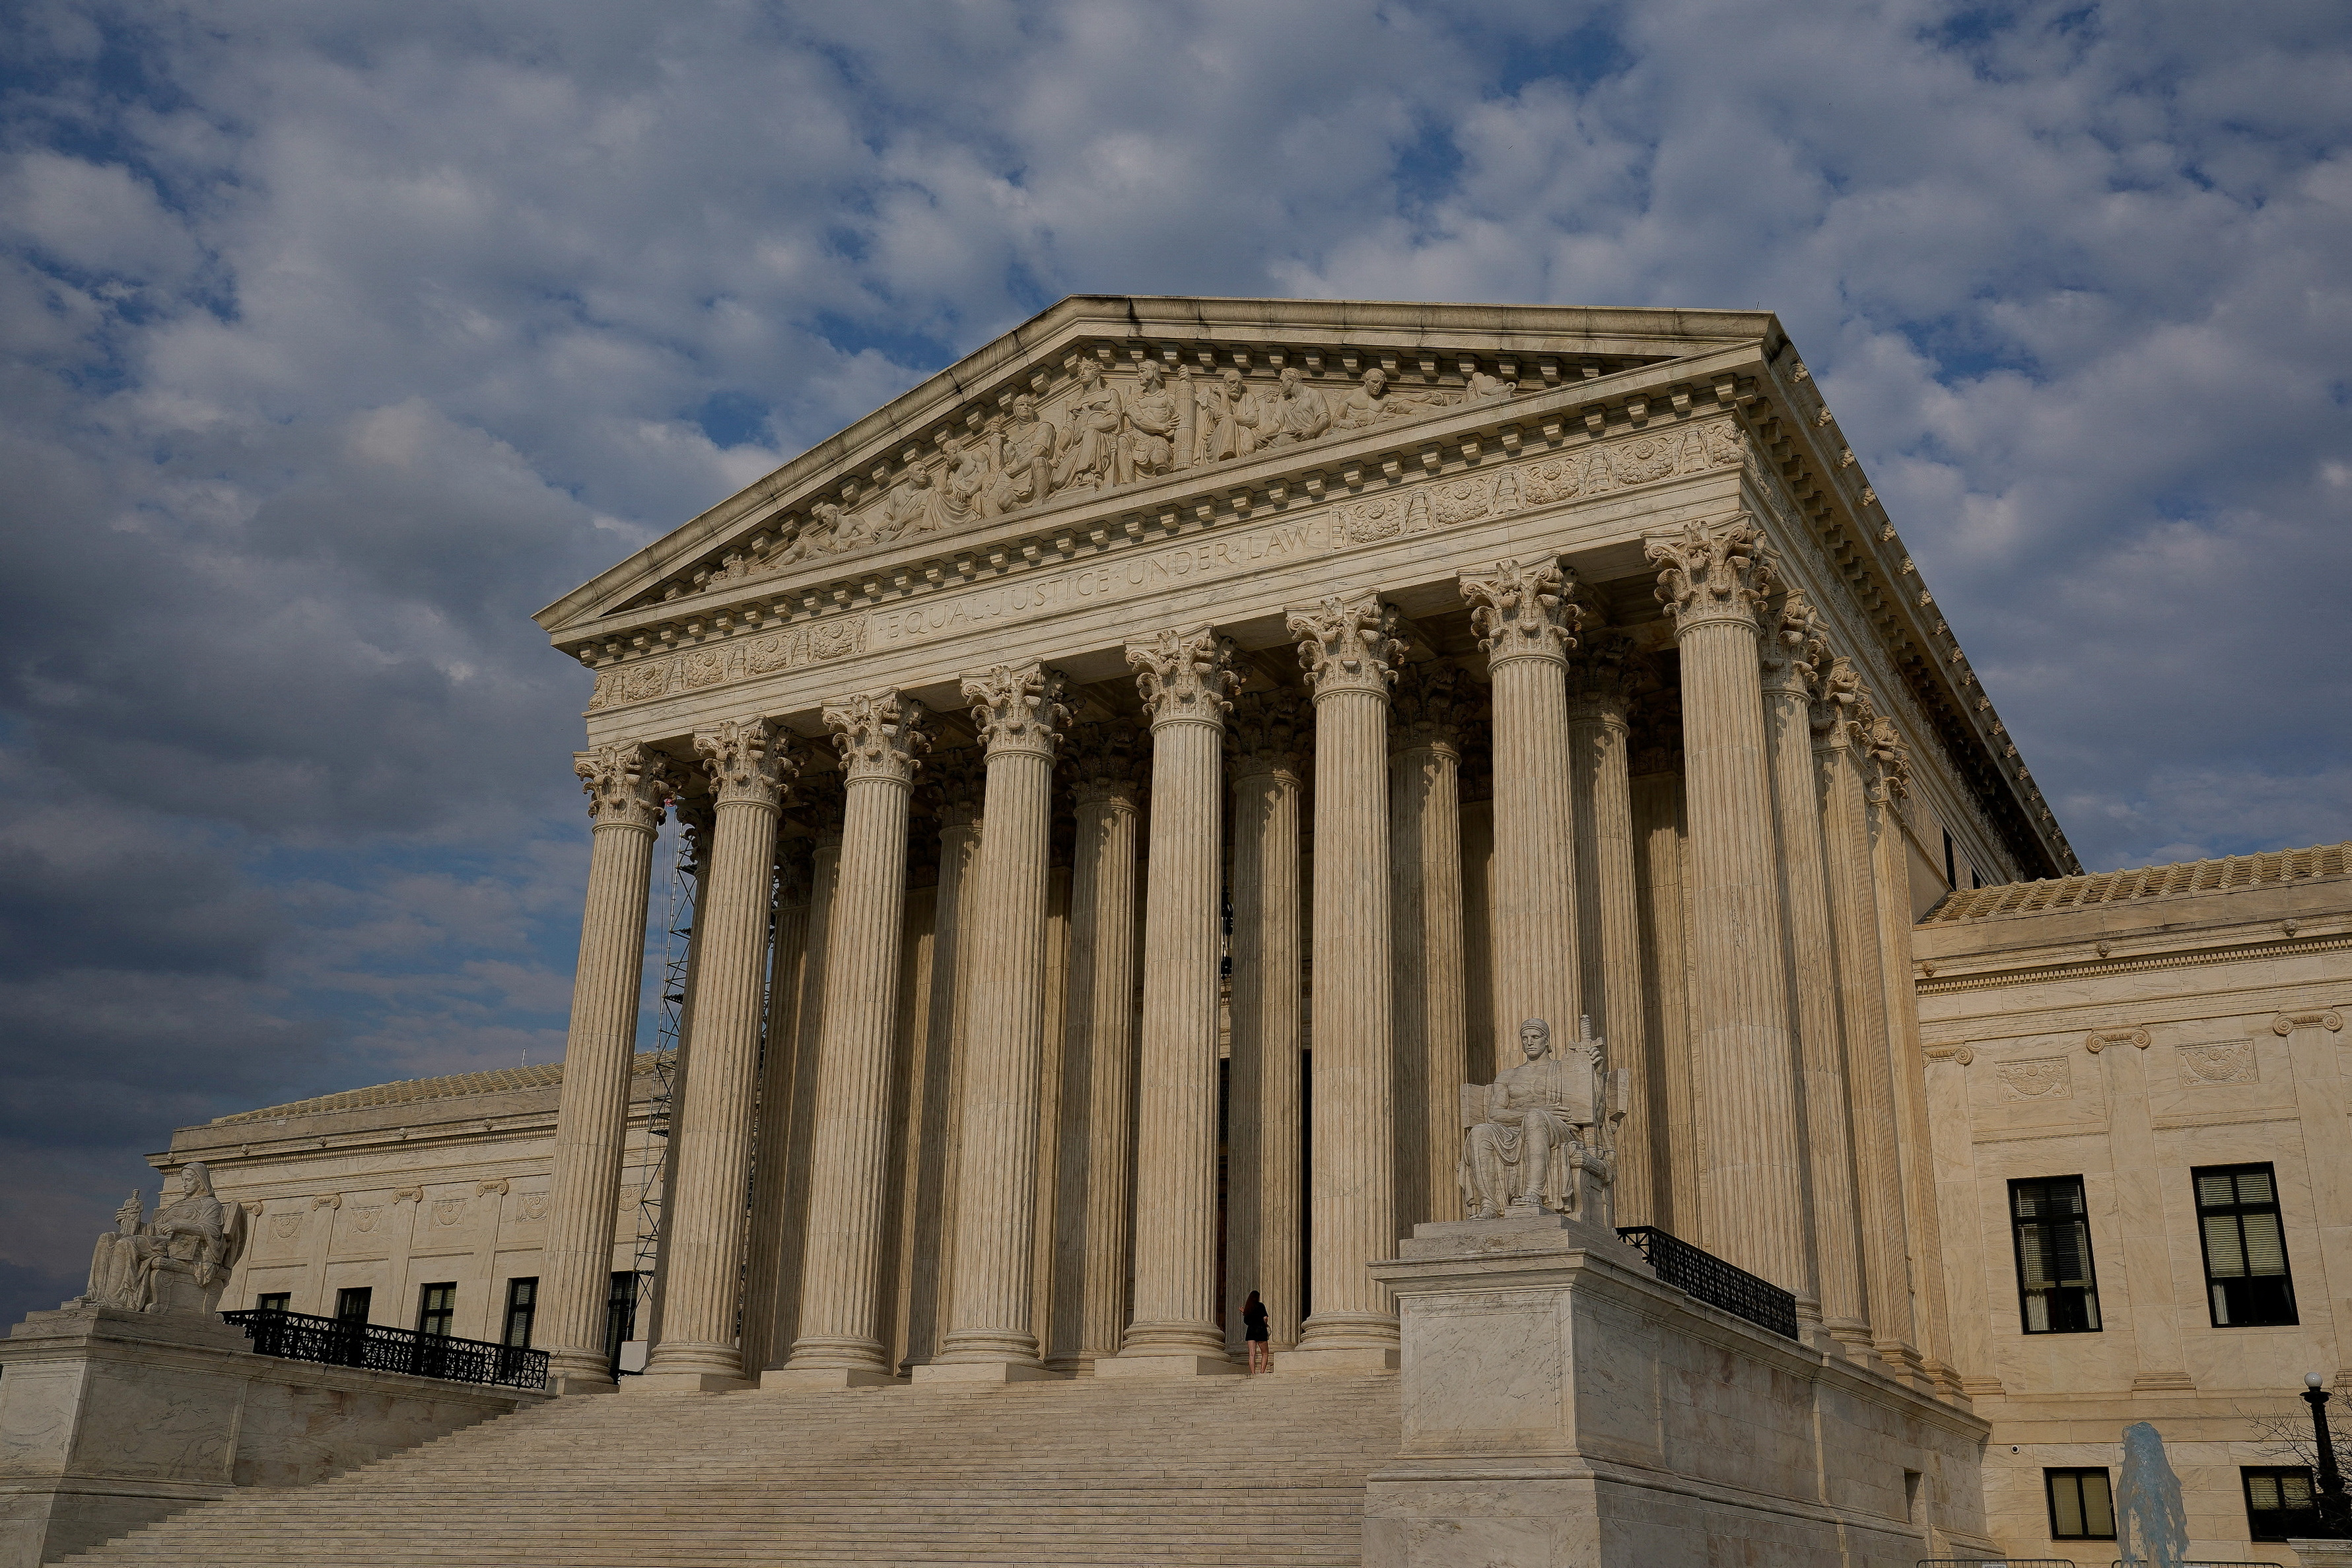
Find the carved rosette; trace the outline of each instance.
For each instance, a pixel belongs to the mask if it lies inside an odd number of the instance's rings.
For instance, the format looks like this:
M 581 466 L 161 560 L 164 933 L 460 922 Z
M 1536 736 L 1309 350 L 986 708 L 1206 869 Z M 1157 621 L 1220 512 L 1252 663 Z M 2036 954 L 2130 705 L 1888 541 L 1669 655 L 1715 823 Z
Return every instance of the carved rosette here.
M 668 758 L 637 742 L 609 743 L 574 755 L 574 769 L 590 799 L 589 815 L 597 826 L 625 826 L 652 831 L 660 825 L 665 807 L 675 793 L 678 779 Z
M 1459 751 L 1463 729 L 1476 710 L 1476 698 L 1454 665 L 1442 661 L 1406 665 L 1401 670 L 1394 693 L 1390 734 L 1392 753 L 1440 746 Z
M 921 727 L 929 712 L 920 701 L 894 690 L 839 697 L 824 705 L 823 720 L 835 734 L 847 783 L 881 779 L 910 787 L 930 741 Z
M 1514 559 L 1499 560 L 1492 574 L 1462 573 L 1458 580 L 1460 595 L 1472 606 L 1472 622 L 1492 666 L 1528 657 L 1564 661 L 1566 650 L 1576 645 L 1576 632 L 1584 612 L 1569 596 L 1574 575 L 1555 559 L 1548 559 L 1523 565 Z
M 1167 629 L 1125 646 L 1128 664 L 1138 670 L 1138 686 L 1154 728 L 1165 724 L 1195 723 L 1222 727 L 1229 705 L 1228 695 L 1237 682 L 1233 668 L 1236 655 L 1235 645 L 1206 625 L 1187 629 Z
M 1141 792 L 1145 752 L 1143 737 L 1132 724 L 1119 720 L 1076 726 L 1071 732 L 1067 765 L 1076 800 L 1082 805 L 1114 800 L 1133 803 Z
M 1228 725 L 1230 773 L 1236 779 L 1282 774 L 1298 776 L 1311 737 L 1311 721 L 1297 690 L 1281 686 L 1271 690 L 1243 693 L 1235 698 Z
M 1764 690 L 1811 697 L 1827 650 L 1823 624 L 1818 613 L 1800 590 L 1790 588 L 1764 620 L 1764 633 L 1759 643 L 1759 657 Z
M 1408 643 L 1396 634 L 1402 622 L 1398 612 L 1370 595 L 1353 601 L 1331 595 L 1308 607 L 1286 609 L 1286 627 L 1297 640 L 1309 688 L 1317 699 L 1347 690 L 1385 696 Z
M 692 742 L 709 779 L 716 804 L 748 803 L 772 809 L 779 808 L 801 764 L 793 750 L 789 731 L 767 719 L 757 716 L 722 721 L 714 730 L 696 733 Z
M 1000 665 L 961 681 L 961 694 L 970 704 L 973 724 L 989 756 L 1023 752 L 1053 759 L 1071 716 L 1063 700 L 1068 687 L 1066 677 L 1034 662 L 1021 665 Z
M 1694 520 L 1676 533 L 1646 538 L 1643 549 L 1647 559 L 1661 564 L 1656 594 L 1675 621 L 1678 636 L 1699 625 L 1726 621 L 1756 628 L 1759 607 L 1767 596 L 1774 575 L 1772 560 L 1752 517 L 1742 512 L 1726 523 L 1711 526 Z

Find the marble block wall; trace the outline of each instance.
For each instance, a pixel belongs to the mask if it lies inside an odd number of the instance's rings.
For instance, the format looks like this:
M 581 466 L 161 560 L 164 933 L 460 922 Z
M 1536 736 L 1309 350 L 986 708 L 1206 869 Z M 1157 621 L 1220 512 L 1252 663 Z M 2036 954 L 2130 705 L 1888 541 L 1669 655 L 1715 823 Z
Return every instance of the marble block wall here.
M 1807 1568 L 1827 1562 L 1864 1568 L 1906 1568 L 1922 1558 L 1990 1552 L 1979 1478 L 1985 1424 L 1837 1353 L 1770 1333 L 1659 1284 L 1640 1255 L 1606 1230 L 1549 1218 L 1422 1225 L 1397 1260 L 1375 1268 L 1398 1298 L 1402 1327 L 1403 1448 L 1398 1463 L 1370 1478 L 1366 1509 L 1365 1568 L 1679 1568 L 1737 1562 L 1748 1568 Z
M 540 1394 L 257 1356 L 243 1333 L 204 1315 L 136 1313 L 110 1306 L 31 1313 L 0 1346 L 0 1568 L 33 1568 L 241 1488 L 300 1486 L 548 1398 Z

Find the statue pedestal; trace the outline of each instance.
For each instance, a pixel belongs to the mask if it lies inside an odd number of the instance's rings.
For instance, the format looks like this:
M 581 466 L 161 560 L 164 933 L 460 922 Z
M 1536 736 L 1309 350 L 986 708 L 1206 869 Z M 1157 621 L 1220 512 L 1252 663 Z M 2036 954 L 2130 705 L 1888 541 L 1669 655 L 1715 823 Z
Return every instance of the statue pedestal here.
M 246 1334 L 208 1314 L 132 1312 L 111 1305 L 85 1305 L 28 1315 L 0 1344 L 0 1568 L 35 1568 L 247 1486 L 285 1487 L 308 1483 L 549 1397 L 536 1393 L 261 1356 L 251 1350 Z
M 1661 1282 L 1636 1250 L 1600 1224 L 1549 1216 L 1419 1226 L 1399 1259 L 1371 1268 L 1397 1296 L 1402 1329 L 1402 1447 L 1398 1463 L 1370 1477 L 1365 1520 L 1365 1568 L 1690 1568 L 1735 1560 L 1748 1568 L 1813 1568 L 1823 1562 L 1899 1568 L 1933 1556 L 1998 1555 L 1985 1533 L 1979 1471 L 1986 1423 L 1885 1376 L 1704 1304 Z
M 2287 1544 L 2299 1559 L 2303 1568 L 2352 1568 L 2352 1540 L 2299 1539 L 2289 1540 Z

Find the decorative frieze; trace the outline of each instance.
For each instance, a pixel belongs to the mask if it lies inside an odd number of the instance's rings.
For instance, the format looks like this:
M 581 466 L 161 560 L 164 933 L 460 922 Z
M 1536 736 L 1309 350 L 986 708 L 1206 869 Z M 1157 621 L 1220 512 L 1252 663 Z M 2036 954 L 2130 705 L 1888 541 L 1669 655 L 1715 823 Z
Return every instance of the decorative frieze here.
M 2216 1086 L 2259 1082 L 2259 1060 L 2252 1040 L 2238 1040 L 2181 1045 L 2178 1049 L 2180 1082 L 2185 1086 Z
M 1993 1071 L 2008 1099 L 2014 1101 L 2047 1101 L 2073 1098 L 2069 1060 L 2063 1056 L 2000 1062 Z

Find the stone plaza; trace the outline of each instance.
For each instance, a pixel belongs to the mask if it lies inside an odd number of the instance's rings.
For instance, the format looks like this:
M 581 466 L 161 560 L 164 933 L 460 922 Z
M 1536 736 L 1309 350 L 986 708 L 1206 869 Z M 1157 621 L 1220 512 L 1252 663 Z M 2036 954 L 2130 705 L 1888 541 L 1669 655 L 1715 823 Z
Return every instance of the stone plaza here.
M 331 1094 L 182 1129 L 156 1161 L 175 1189 L 100 1241 L 89 1294 L 0 1341 L 0 1512 L 13 1568 L 96 1547 L 89 1562 L 1356 1563 L 1416 1568 L 2114 1561 L 2125 1428 L 2160 1431 L 2198 1559 L 2292 1563 L 2310 1493 L 2281 1437 L 2308 1373 L 2352 1389 L 2341 1312 L 2352 1289 L 2351 845 L 2086 875 L 1800 356 L 1769 312 L 1073 297 L 968 357 L 541 612 L 553 646 L 592 674 L 578 773 L 593 830 L 565 1061 Z M 545 1354 L 544 1389 L 503 1390 L 252 1354 L 215 1308 L 413 1330 Z M 177 1446 L 142 1445 L 123 1401 L 170 1382 Z M 1272 1373 L 1249 1376 L 1244 1302 L 1262 1300 Z M 647 998 L 676 1013 L 674 1049 L 648 1052 Z

